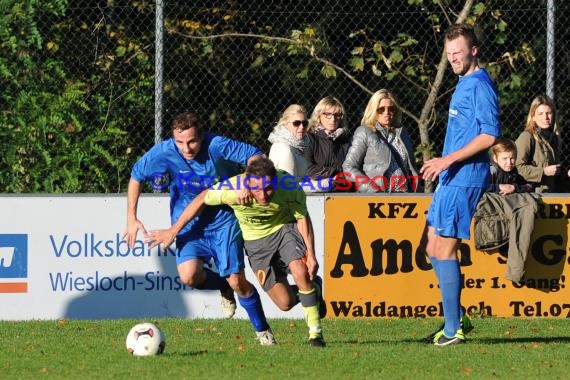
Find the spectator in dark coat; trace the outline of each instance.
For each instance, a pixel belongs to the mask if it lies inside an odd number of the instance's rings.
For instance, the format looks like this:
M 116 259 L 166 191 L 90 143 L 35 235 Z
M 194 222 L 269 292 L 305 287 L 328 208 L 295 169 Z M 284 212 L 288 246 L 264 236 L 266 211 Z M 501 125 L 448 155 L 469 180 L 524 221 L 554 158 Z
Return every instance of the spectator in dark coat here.
M 494 192 L 503 195 L 508 195 L 517 192 L 530 192 L 534 191 L 534 186 L 526 181 L 518 172 L 515 164 L 517 157 L 517 149 L 515 144 L 511 139 L 501 138 L 495 143 L 491 149 L 492 160 L 491 173 L 491 182 L 489 186 L 488 191 Z
M 311 179 L 312 187 L 304 186 L 305 191 L 325 192 L 336 191 L 340 190 L 335 188 L 334 177 L 342 171 L 342 165 L 350 146 L 351 137 L 351 133 L 343 124 L 345 112 L 342 104 L 336 97 L 328 96 L 320 100 L 315 107 L 310 118 L 308 131 L 309 141 L 309 149 L 306 150 L 306 157 L 308 164 L 307 174 Z

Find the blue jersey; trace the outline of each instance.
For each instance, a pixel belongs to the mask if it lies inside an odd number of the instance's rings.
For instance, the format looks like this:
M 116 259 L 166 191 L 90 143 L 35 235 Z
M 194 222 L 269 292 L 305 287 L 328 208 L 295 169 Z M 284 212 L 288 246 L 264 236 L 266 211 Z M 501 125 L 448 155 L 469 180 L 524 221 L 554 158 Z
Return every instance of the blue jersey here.
M 496 137 L 500 137 L 499 110 L 497 92 L 492 80 L 486 70 L 480 69 L 471 74 L 461 77 L 453 94 L 450 104 L 447 128 L 443 152 L 444 156 L 464 147 L 476 137 L 481 134 L 486 134 Z M 483 151 L 462 162 L 456 162 L 440 174 L 440 184 L 467 187 L 477 187 L 484 188 L 488 185 L 490 176 L 489 166 L 489 157 L 487 151 Z
M 160 178 L 164 173 L 168 173 L 170 177 L 170 211 L 172 224 L 176 221 L 186 207 L 196 196 L 215 182 L 235 176 L 241 172 L 239 164 L 246 165 L 248 160 L 253 156 L 263 154 L 263 152 L 253 146 L 211 133 L 204 133 L 202 144 L 198 155 L 192 160 L 186 160 L 176 146 L 173 137 L 154 146 L 136 162 L 131 172 L 131 177 L 139 182 Z M 229 221 L 235 222 L 235 217 L 229 207 L 225 206 L 218 207 L 206 207 L 200 215 L 187 224 L 179 234 L 183 234 L 191 230 L 200 236 L 204 230 L 217 229 Z

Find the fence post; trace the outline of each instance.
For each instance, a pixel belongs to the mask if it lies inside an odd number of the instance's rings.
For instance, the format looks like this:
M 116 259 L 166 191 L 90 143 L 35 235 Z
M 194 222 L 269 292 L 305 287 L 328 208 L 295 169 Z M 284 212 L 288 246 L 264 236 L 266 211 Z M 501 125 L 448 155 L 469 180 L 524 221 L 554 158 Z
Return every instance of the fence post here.
M 556 13 L 555 0 L 548 0 L 547 5 L 547 56 L 546 79 L 546 93 L 553 101 L 555 96 L 554 86 L 555 68 L 555 19 Z
M 160 143 L 162 134 L 163 104 L 163 31 L 164 27 L 163 12 L 163 0 L 156 0 L 155 43 L 155 116 L 154 139 L 155 144 Z

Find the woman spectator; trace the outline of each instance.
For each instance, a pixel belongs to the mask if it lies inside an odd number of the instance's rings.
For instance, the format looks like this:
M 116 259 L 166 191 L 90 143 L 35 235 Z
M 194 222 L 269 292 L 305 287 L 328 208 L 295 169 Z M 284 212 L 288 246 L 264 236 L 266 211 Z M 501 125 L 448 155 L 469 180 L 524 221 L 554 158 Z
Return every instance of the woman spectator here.
M 567 174 L 561 165 L 561 139 L 559 129 L 555 122 L 555 107 L 553 102 L 548 96 L 540 95 L 533 99 L 528 114 L 525 129 L 516 140 L 517 155 L 516 165 L 519 173 L 525 180 L 535 184 L 535 192 L 567 192 L 567 183 L 570 170 Z
M 315 107 L 309 121 L 308 134 L 310 143 L 306 156 L 308 163 L 307 175 L 310 176 L 312 186 L 303 188 L 307 191 L 324 192 L 336 190 L 334 186 L 334 177 L 342 171 L 342 165 L 350 146 L 351 134 L 348 129 L 343 126 L 343 122 L 345 113 L 344 106 L 336 97 L 328 96 L 321 99 Z
M 309 143 L 306 131 L 309 122 L 306 118 L 306 112 L 303 106 L 294 104 L 287 107 L 268 138 L 272 145 L 270 146 L 269 157 L 273 162 L 276 169 L 283 170 L 295 177 L 297 181 L 301 181 L 306 173 L 308 163 L 304 155 Z
M 401 126 L 401 111 L 392 93 L 385 89 L 381 89 L 372 95 L 364 112 L 361 124 L 354 133 L 351 146 L 343 164 L 344 176 L 355 183 L 355 187 L 358 192 L 415 192 L 419 190 L 419 177 L 414 161 L 414 153 L 412 143 L 406 128 Z

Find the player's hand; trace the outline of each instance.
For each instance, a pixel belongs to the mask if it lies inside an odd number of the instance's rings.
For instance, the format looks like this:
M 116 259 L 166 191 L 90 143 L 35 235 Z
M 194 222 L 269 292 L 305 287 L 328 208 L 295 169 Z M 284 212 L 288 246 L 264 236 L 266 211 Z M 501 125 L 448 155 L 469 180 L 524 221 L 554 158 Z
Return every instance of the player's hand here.
M 449 167 L 449 164 L 445 157 L 437 157 L 429 160 L 424 163 L 420 170 L 423 179 L 427 181 L 435 181 L 441 172 Z
M 307 266 L 309 277 L 312 282 L 316 276 L 317 273 L 319 268 L 319 265 L 314 255 L 310 255 L 312 256 L 306 256 L 305 258 L 305 262 Z
M 239 205 L 243 205 L 251 203 L 253 199 L 252 195 L 249 189 L 244 186 L 240 190 L 236 190 L 237 202 Z
M 166 251 L 170 245 L 174 242 L 176 235 L 171 229 L 163 229 L 161 230 L 155 230 L 145 235 L 145 243 L 151 243 L 148 249 L 152 249 L 162 244 L 163 246 L 163 250 Z
M 123 232 L 122 239 L 126 239 L 127 243 L 130 248 L 134 248 L 135 243 L 137 236 L 138 230 L 142 230 L 143 234 L 147 235 L 147 231 L 141 221 L 137 219 L 133 219 L 128 221 L 125 231 Z

